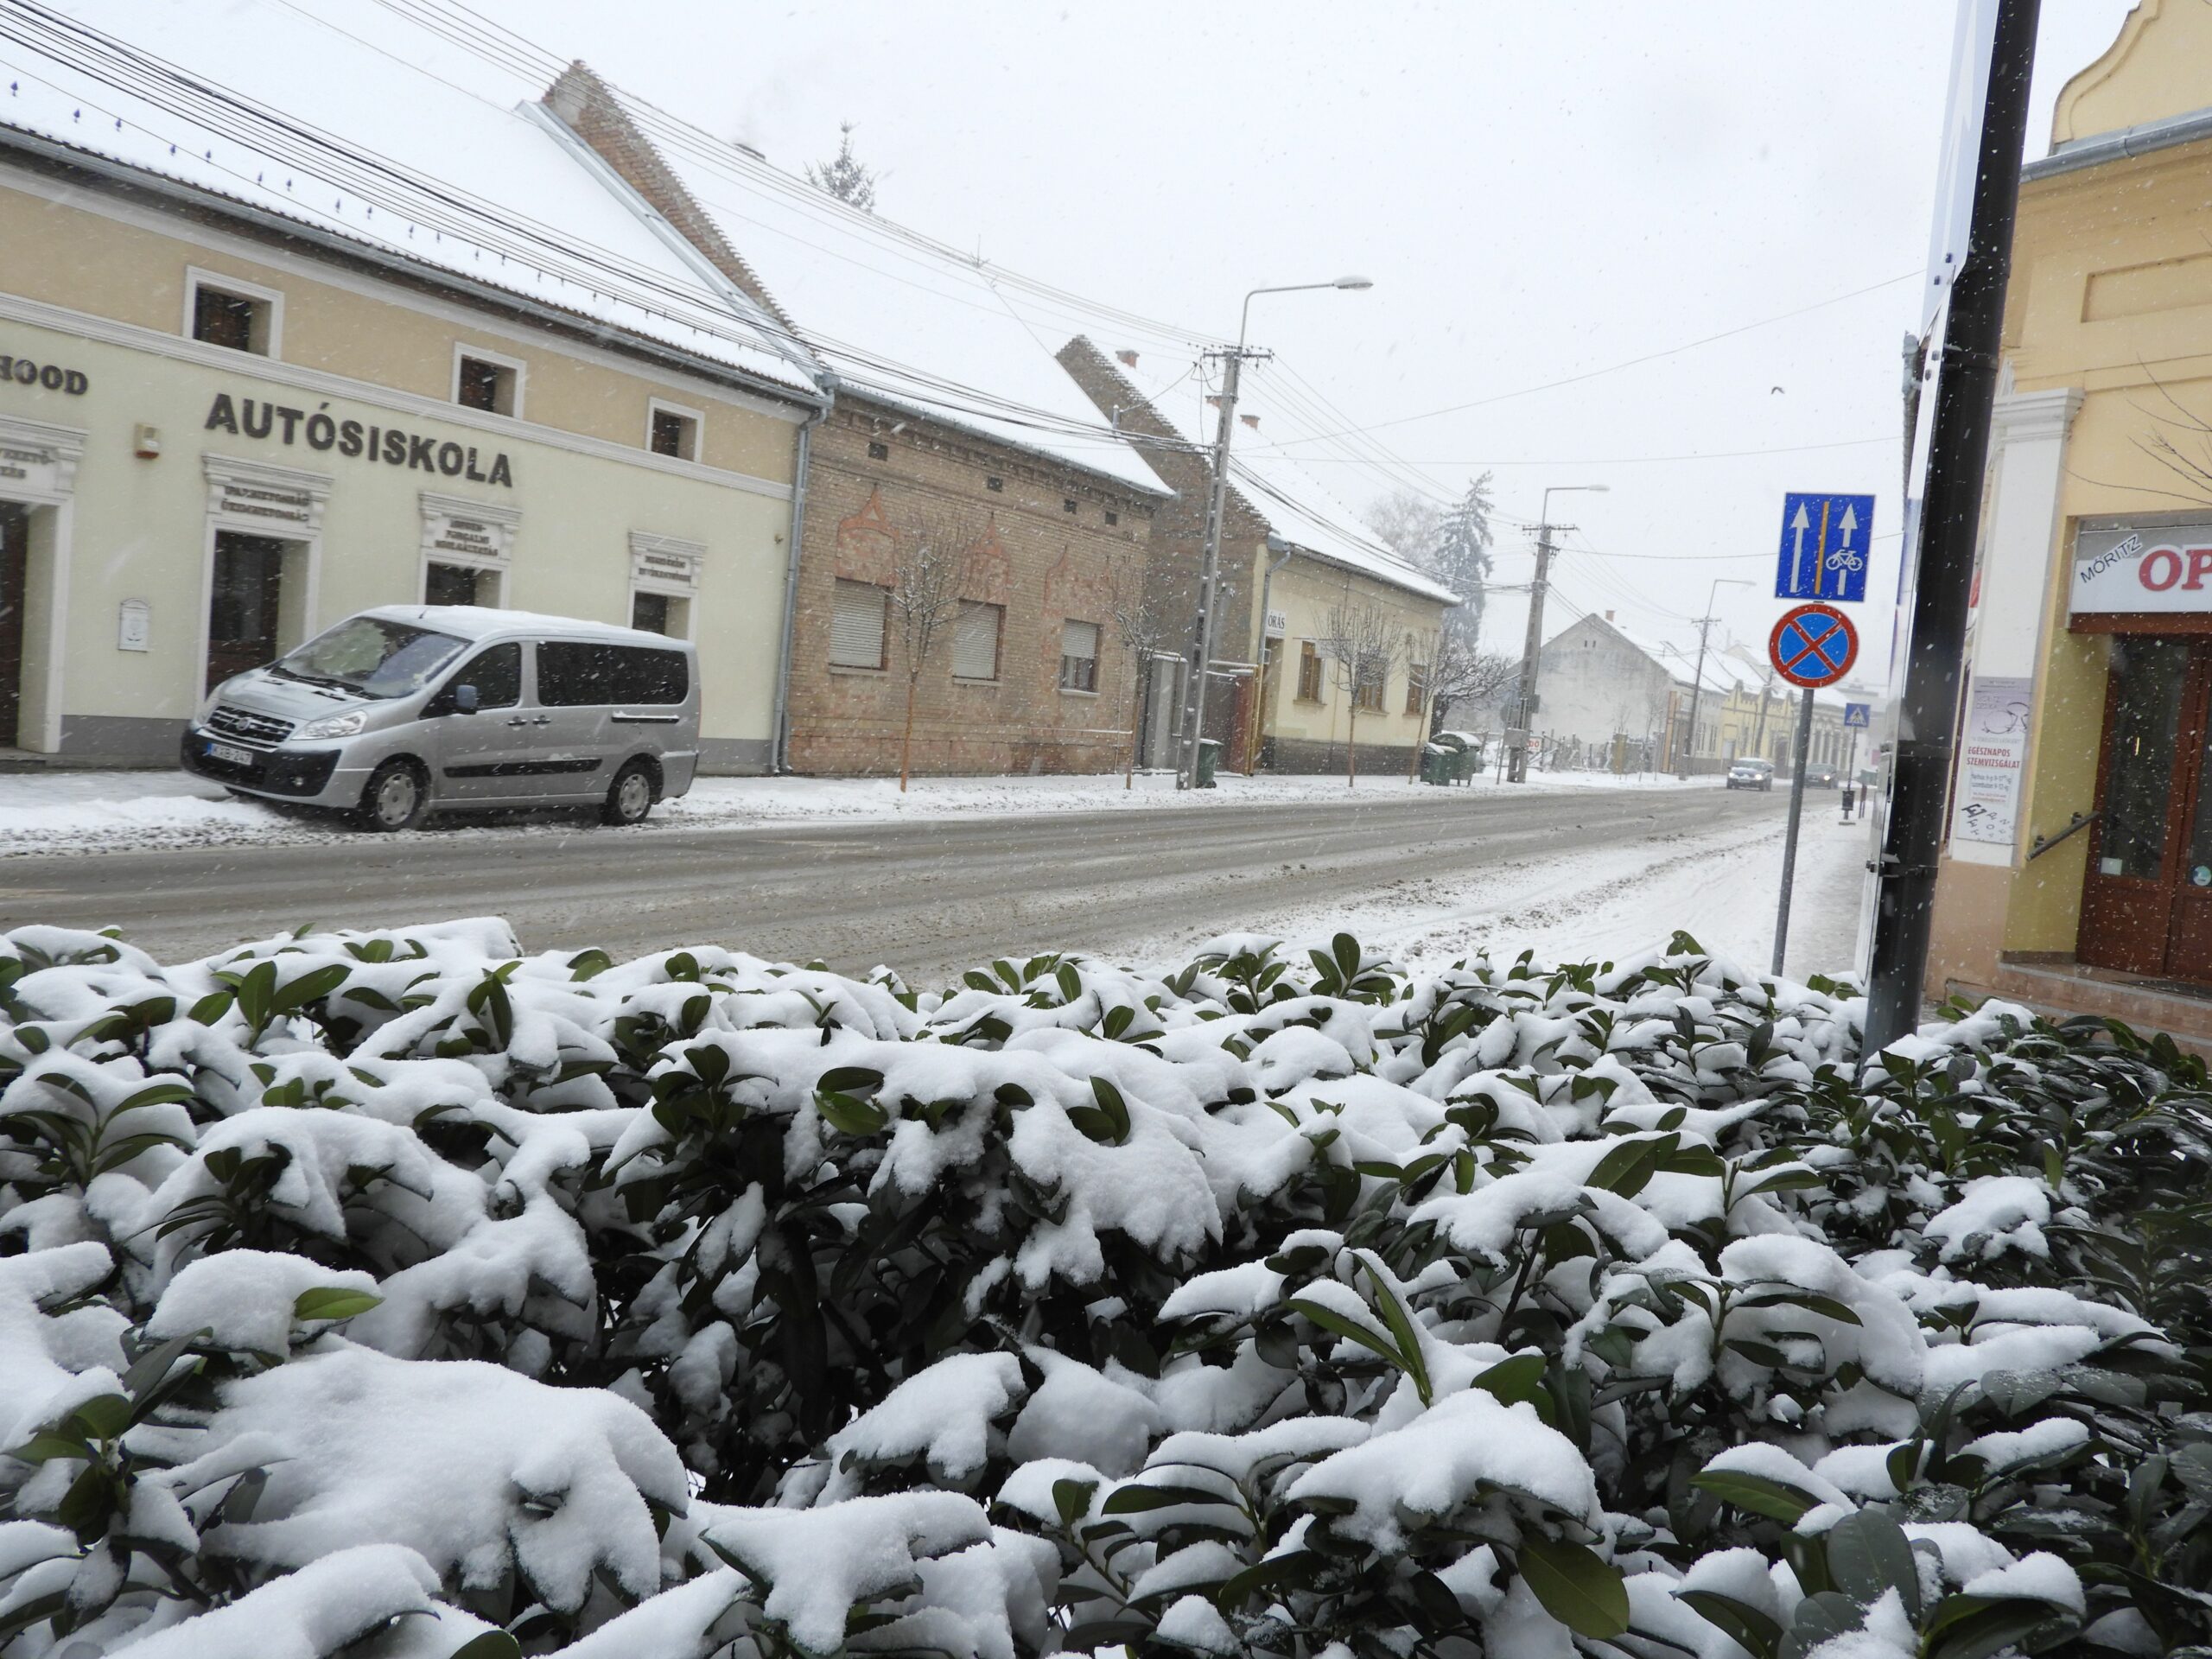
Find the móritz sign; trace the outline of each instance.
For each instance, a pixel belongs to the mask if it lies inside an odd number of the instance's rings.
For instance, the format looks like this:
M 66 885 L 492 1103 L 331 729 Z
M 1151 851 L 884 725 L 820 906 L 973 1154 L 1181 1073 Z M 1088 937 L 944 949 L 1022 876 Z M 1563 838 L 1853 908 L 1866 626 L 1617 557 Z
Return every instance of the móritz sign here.
M 2082 530 L 2077 535 L 2069 589 L 2069 612 L 2074 614 L 2212 613 L 2212 523 L 2145 527 L 2120 526 Z

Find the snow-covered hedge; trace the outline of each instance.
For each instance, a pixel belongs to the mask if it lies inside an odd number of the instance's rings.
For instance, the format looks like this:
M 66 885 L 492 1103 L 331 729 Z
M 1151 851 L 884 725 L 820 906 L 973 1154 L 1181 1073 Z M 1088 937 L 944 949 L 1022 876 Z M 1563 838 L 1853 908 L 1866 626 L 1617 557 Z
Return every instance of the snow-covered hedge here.
M 1484 960 L 1411 978 L 1344 938 L 1307 959 L 1262 938 L 1225 938 L 1166 979 L 1068 957 L 990 964 L 941 995 L 703 949 L 615 964 L 600 952 L 520 957 L 505 925 L 482 920 L 388 933 L 306 934 L 172 968 L 109 936 L 34 927 L 0 939 L 0 1649 L 33 1656 L 759 1656 L 912 1653 L 1003 1659 L 1062 1649 L 1266 1656 L 1943 1656 L 2160 1652 L 2212 1637 L 2212 1425 L 2203 1179 L 2212 1135 L 2202 1070 L 2166 1045 L 1985 1007 L 1859 1067 L 1849 995 L 1745 974 L 1685 938 L 1637 961 L 1553 969 Z

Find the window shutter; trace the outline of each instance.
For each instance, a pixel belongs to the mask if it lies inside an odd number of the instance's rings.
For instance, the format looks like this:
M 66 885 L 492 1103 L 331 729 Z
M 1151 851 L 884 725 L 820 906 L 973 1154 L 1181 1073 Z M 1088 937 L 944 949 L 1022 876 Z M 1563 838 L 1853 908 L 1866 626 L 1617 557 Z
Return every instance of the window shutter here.
M 833 665 L 878 669 L 885 665 L 888 590 L 874 585 L 840 579 L 836 582 L 830 660 Z
M 976 601 L 962 601 L 956 626 L 951 672 L 956 678 L 992 680 L 997 677 L 1001 607 Z
M 1094 692 L 1096 689 L 1096 665 L 1100 640 L 1099 624 L 1071 620 L 1064 621 L 1060 679 L 1063 689 Z

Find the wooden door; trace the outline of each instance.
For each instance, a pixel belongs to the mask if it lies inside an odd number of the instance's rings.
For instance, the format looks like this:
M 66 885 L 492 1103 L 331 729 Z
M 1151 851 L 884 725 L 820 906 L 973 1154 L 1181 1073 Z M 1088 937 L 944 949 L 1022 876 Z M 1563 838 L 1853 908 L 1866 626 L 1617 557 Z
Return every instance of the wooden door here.
M 29 511 L 17 504 L 0 503 L 0 747 L 16 747 L 18 743 L 29 542 Z
M 229 677 L 276 659 L 285 543 L 276 539 L 226 532 L 218 535 L 211 588 L 207 684 L 210 690 Z
M 2098 823 L 2086 870 L 2076 955 L 2083 963 L 2142 974 L 2212 976 L 2212 824 L 2207 824 L 2204 856 L 2192 858 L 2207 739 L 2208 679 L 2212 677 L 2212 660 L 2186 639 L 2135 635 L 2113 639 L 2098 781 Z

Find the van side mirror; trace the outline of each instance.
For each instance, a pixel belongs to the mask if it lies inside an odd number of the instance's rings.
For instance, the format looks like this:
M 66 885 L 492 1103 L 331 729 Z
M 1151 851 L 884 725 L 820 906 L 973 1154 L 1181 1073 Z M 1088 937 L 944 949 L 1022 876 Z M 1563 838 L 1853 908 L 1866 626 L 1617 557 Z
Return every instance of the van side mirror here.
M 479 690 L 472 683 L 461 683 L 453 689 L 453 701 L 455 710 L 462 715 L 474 715 L 479 711 Z

